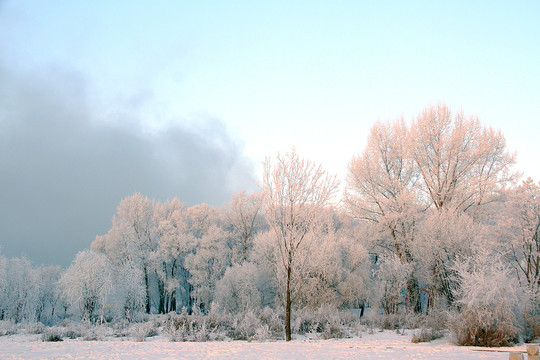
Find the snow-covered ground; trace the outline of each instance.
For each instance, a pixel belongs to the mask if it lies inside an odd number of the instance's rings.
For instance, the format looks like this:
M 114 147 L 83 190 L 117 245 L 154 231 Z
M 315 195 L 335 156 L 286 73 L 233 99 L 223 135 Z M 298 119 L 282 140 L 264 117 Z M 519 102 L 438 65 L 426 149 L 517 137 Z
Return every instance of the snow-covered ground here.
M 62 342 L 42 342 L 39 335 L 16 335 L 0 337 L 0 359 L 326 359 L 421 359 L 440 360 L 456 359 L 460 360 L 471 359 L 509 359 L 508 351 L 525 351 L 525 346 L 491 349 L 487 348 L 461 347 L 453 345 L 446 339 L 440 339 L 427 343 L 411 344 L 411 333 L 402 336 L 390 330 L 371 334 L 364 333 L 362 337 L 334 340 L 319 340 L 297 339 L 288 343 L 284 341 L 253 342 L 241 341 L 203 342 L 171 342 L 162 337 L 148 338 L 145 342 L 123 341 L 112 338 L 108 341 L 96 341 L 66 340 Z

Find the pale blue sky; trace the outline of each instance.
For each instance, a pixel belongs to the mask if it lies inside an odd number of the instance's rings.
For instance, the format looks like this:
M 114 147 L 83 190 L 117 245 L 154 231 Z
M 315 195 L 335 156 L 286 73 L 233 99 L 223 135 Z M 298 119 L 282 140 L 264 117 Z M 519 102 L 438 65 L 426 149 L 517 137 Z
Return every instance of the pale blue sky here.
M 483 124 L 501 129 L 506 137 L 509 148 L 518 151 L 518 167 L 528 175 L 540 181 L 538 137 L 540 133 L 540 3 L 536 1 L 250 1 L 42 1 L 0 1 L 0 63 L 6 72 L 41 84 L 69 97 L 72 92 L 92 123 L 109 124 L 121 121 L 125 124 L 143 123 L 143 133 L 151 134 L 175 124 L 200 130 L 224 126 L 224 131 L 252 163 L 254 177 L 260 176 L 263 159 L 295 146 L 301 155 L 317 161 L 343 179 L 350 158 L 363 150 L 370 127 L 378 120 L 392 120 L 402 115 L 408 120 L 430 104 L 444 101 L 457 111 L 478 115 Z M 220 205 L 226 196 L 200 199 Z M 234 190 L 247 182 L 233 180 Z M 210 140 L 219 143 L 223 138 Z
M 202 112 L 223 121 L 231 132 L 244 141 L 246 154 L 257 163 L 294 144 L 300 152 L 323 162 L 334 172 L 343 172 L 352 155 L 362 150 L 369 127 L 378 119 L 387 120 L 403 115 L 408 119 L 432 102 L 445 101 L 455 109 L 478 115 L 484 124 L 501 128 L 508 138 L 509 146 L 519 151 L 521 166 L 538 180 L 540 173 L 532 163 L 540 149 L 534 145 L 540 129 L 540 2 L 477 1 L 447 2 L 360 1 L 320 2 L 307 1 L 259 2 L 224 1 L 206 2 L 94 1 L 83 4 L 75 1 L 6 1 L 1 19 L 6 61 L 22 67 L 61 67 L 80 74 L 88 83 L 88 93 L 100 111 L 106 111 L 118 101 L 145 99 L 141 110 L 145 121 L 156 125 L 166 121 L 194 121 Z

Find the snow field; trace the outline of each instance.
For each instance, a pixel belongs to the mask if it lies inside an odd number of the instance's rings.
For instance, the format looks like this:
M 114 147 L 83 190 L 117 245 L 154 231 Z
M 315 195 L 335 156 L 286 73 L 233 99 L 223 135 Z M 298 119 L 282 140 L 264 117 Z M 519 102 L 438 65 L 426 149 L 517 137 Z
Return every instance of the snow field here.
M 299 337 L 290 342 L 280 341 L 258 342 L 236 341 L 204 342 L 171 342 L 161 336 L 149 338 L 144 342 L 125 341 L 119 340 L 98 341 L 66 340 L 62 342 L 42 342 L 39 335 L 16 335 L 0 337 L 0 359 L 152 359 L 316 359 L 428 359 L 432 360 L 453 359 L 459 360 L 472 359 L 508 359 L 510 351 L 525 351 L 525 345 L 508 348 L 491 348 L 463 347 L 452 345 L 447 338 L 436 340 L 429 343 L 411 344 L 412 332 L 406 331 L 404 336 L 391 331 L 382 331 L 347 339 L 319 340 L 311 340 L 305 337 Z

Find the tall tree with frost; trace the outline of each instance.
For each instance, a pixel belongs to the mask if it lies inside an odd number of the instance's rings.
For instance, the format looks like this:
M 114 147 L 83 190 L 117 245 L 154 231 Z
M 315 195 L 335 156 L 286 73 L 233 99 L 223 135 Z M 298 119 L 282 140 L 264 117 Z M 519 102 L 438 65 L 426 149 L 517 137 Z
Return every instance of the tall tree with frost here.
M 335 193 L 339 184 L 335 177 L 330 176 L 319 166 L 310 161 L 301 159 L 293 148 L 285 157 L 278 154 L 276 164 L 272 164 L 268 158 L 264 164 L 263 187 L 263 212 L 266 219 L 276 236 L 276 245 L 279 250 L 281 267 L 286 273 L 285 305 L 286 309 L 286 340 L 291 341 L 291 310 L 293 302 L 298 293 L 292 294 L 292 281 L 300 281 L 301 274 L 293 274 L 297 254 L 307 244 L 306 238 L 315 231 L 324 208 L 328 205 L 331 198 Z
M 80 311 L 83 319 L 87 320 L 91 320 L 98 311 L 103 310 L 104 301 L 106 296 L 112 288 L 112 268 L 105 255 L 86 250 L 79 252 L 70 266 L 60 278 L 59 283 L 64 298 L 71 307 L 77 307 Z
M 183 297 L 189 292 L 185 291 L 187 279 L 185 278 L 186 272 L 183 268 L 184 264 L 184 259 L 190 249 L 192 236 L 187 231 L 185 206 L 176 198 L 164 203 L 159 203 L 155 205 L 154 219 L 157 248 L 153 255 L 154 265 L 157 278 L 157 284 L 159 296 L 159 313 L 166 313 L 176 310 L 177 300 L 179 305 L 188 305 L 189 301 Z
M 248 252 L 252 246 L 252 240 L 255 228 L 255 223 L 261 207 L 261 197 L 259 193 L 250 194 L 246 194 L 244 190 L 233 195 L 231 201 L 225 208 L 225 218 L 232 228 L 236 239 L 240 239 L 240 254 L 234 254 L 241 262 L 247 260 Z
M 410 156 L 410 144 L 409 131 L 403 119 L 390 123 L 377 123 L 371 129 L 368 139 L 368 144 L 362 155 L 354 157 L 350 163 L 344 199 L 345 205 L 351 215 L 356 218 L 370 221 L 378 225 L 391 238 L 391 247 L 387 245 L 386 239 L 378 245 L 395 253 L 404 265 L 414 263 L 411 253 L 411 245 L 414 235 L 414 226 L 418 211 L 418 191 L 417 187 L 418 175 L 415 171 L 414 161 Z M 407 282 L 407 300 L 408 307 L 416 311 L 420 311 L 419 292 L 419 287 L 412 271 L 409 271 L 410 277 Z
M 189 281 L 193 287 L 193 294 L 198 306 L 203 312 L 209 310 L 214 296 L 216 283 L 222 278 L 227 268 L 231 265 L 230 258 L 231 253 L 229 245 L 230 239 L 230 234 L 214 224 L 212 224 L 201 238 L 195 239 L 195 251 L 187 255 L 185 261 L 185 266 L 191 275 Z
M 29 260 L 25 258 L 17 258 L 7 259 L 0 256 L 0 320 L 9 319 L 16 323 L 24 321 L 35 321 L 36 310 L 37 292 L 39 284 L 37 281 L 37 272 L 32 266 Z
M 439 104 L 425 109 L 411 125 L 411 147 L 410 152 L 422 181 L 420 189 L 423 190 L 425 203 L 433 206 L 439 211 L 450 209 L 465 211 L 471 211 L 476 215 L 480 206 L 493 200 L 493 195 L 499 190 L 500 186 L 505 184 L 516 176 L 510 171 L 516 157 L 508 152 L 503 134 L 489 127 L 482 126 L 477 117 L 466 117 L 461 111 L 453 115 L 450 109 L 446 104 Z
M 507 230 L 504 234 L 505 238 L 503 243 L 507 250 L 507 255 L 510 259 L 512 265 L 516 271 L 516 274 L 521 283 L 528 286 L 534 292 L 540 294 L 540 184 L 535 184 L 530 177 L 519 186 L 509 191 L 508 196 L 507 207 L 504 212 L 507 221 L 504 224 Z
M 106 254 L 110 261 L 116 265 L 121 265 L 126 262 L 130 261 L 139 265 L 142 271 L 144 278 L 146 290 L 146 312 L 150 314 L 150 274 L 152 263 L 152 252 L 156 249 L 155 236 L 154 211 L 155 203 L 138 192 L 121 200 L 117 210 L 117 214 L 113 219 L 113 226 L 105 236 L 98 236 L 92 245 L 92 249 Z
M 411 148 L 409 152 L 414 160 L 420 181 L 417 183 L 422 194 L 421 199 L 423 204 L 441 214 L 457 216 L 459 212 L 465 212 L 476 220 L 483 206 L 495 200 L 503 187 L 517 175 L 510 170 L 515 162 L 515 156 L 508 152 L 503 134 L 489 127 L 482 126 L 477 117 L 466 117 L 461 111 L 453 115 L 448 105 L 440 104 L 425 109 L 414 121 L 410 130 Z M 453 271 L 448 267 L 458 256 L 452 248 L 447 246 L 450 243 L 438 242 L 439 250 L 445 253 L 447 260 L 436 260 L 431 269 L 433 279 L 444 282 Z M 449 303 L 453 303 L 453 297 L 445 284 L 439 282 L 434 284 L 436 289 L 445 289 L 438 294 L 445 296 Z M 437 242 L 438 238 L 434 236 L 431 240 Z M 444 222 L 438 222 L 442 227 Z

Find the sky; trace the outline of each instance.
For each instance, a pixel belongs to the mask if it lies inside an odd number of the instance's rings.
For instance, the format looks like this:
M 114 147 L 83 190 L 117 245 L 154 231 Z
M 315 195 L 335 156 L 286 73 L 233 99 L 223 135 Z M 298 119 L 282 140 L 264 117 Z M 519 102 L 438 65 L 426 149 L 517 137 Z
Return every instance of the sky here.
M 402 116 L 409 121 L 429 105 L 445 101 L 454 111 L 477 116 L 484 125 L 502 130 L 509 149 L 518 153 L 517 169 L 538 181 L 540 177 L 538 136 L 540 129 L 540 2 L 536 1 L 270 1 L 266 2 L 234 1 L 28 1 L 0 0 L 0 254 L 11 257 L 25 255 L 35 263 L 68 265 L 78 251 L 88 247 L 97 235 L 106 234 L 120 199 L 136 191 L 162 201 L 176 196 L 189 205 L 205 202 L 220 207 L 237 190 L 256 190 L 264 159 L 295 147 L 301 156 L 322 164 L 325 169 L 344 180 L 349 160 L 364 149 L 370 127 L 377 121 L 390 121 Z

